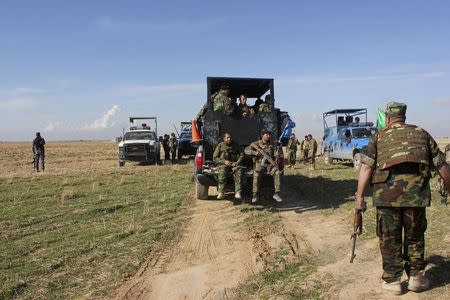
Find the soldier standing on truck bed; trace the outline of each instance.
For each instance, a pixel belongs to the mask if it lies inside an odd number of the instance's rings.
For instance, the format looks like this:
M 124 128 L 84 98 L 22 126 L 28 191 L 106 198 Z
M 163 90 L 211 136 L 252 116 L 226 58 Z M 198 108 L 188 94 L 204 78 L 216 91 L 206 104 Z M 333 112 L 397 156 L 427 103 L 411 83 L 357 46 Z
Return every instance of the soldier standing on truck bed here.
M 171 133 L 171 138 L 170 136 L 168 144 L 171 156 L 171 162 L 174 163 L 175 163 L 177 147 L 177 140 L 175 134 L 176 133 Z
M 41 168 L 44 173 L 45 167 L 45 160 L 44 162 L 45 156 L 45 139 L 41 137 L 41 136 L 40 132 L 36 132 L 36 138 L 33 140 L 32 145 L 32 149 L 34 157 L 34 167 L 37 173 L 38 171 L 39 173 L 39 162 L 41 162 Z
M 224 199 L 224 188 L 226 181 L 227 177 L 231 174 L 233 174 L 235 189 L 235 199 L 241 199 L 241 178 L 242 174 L 240 164 L 243 159 L 243 154 L 240 147 L 237 143 L 233 141 L 230 133 L 225 133 L 223 136 L 223 142 L 219 143 L 215 149 L 213 156 L 213 161 L 218 164 L 218 194 L 217 199 Z
M 300 144 L 296 137 L 294 133 L 292 133 L 286 147 L 287 151 L 288 161 L 290 167 L 293 168 L 296 162 L 296 160 L 297 146 Z
M 370 180 L 373 184 L 373 204 L 377 210 L 377 222 L 376 231 L 379 241 L 383 264 L 382 287 L 394 294 L 398 295 L 402 294 L 401 278 L 404 270 L 408 277 L 408 289 L 417 292 L 425 290 L 429 287 L 429 281 L 424 274 L 426 263 L 424 259 L 425 249 L 425 242 L 424 235 L 427 227 L 426 212 L 426 207 L 430 206 L 431 194 L 429 182 L 431 169 L 434 168 L 444 180 L 446 187 L 450 188 L 450 169 L 445 160 L 444 154 L 440 151 L 437 144 L 428 132 L 415 125 L 405 124 L 407 107 L 404 103 L 390 102 L 387 106 L 385 114 L 387 127 L 374 135 L 362 154 L 362 165 L 360 170 L 356 198 L 357 210 L 363 211 L 364 198 L 363 194 Z
M 280 159 L 284 159 L 282 155 L 282 151 L 279 146 L 270 141 L 270 133 L 267 129 L 261 132 L 261 139 L 253 143 L 244 149 L 245 154 L 253 157 L 253 182 L 252 193 L 253 191 L 252 203 L 256 203 L 259 199 L 259 195 L 261 184 L 261 173 L 266 171 L 273 175 L 275 192 L 273 198 L 278 202 L 283 202 L 280 194 L 281 190 L 281 172 L 278 168 L 278 163 Z M 264 154 L 268 154 L 269 158 L 274 162 L 274 165 L 264 157 Z
M 211 97 L 213 104 L 213 111 L 218 111 L 222 110 L 226 115 L 230 115 L 234 112 L 235 108 L 235 104 L 229 96 L 230 92 L 230 88 L 228 84 L 222 84 L 219 91 L 215 92 Z M 202 107 L 197 115 L 196 119 L 202 123 L 203 118 L 206 113 L 207 109 L 207 103 L 205 103 L 203 107 Z
M 250 117 L 254 115 L 254 113 L 253 109 L 248 106 L 247 103 L 247 97 L 245 94 L 241 94 L 240 96 L 239 103 L 237 108 L 239 113 L 241 117 Z

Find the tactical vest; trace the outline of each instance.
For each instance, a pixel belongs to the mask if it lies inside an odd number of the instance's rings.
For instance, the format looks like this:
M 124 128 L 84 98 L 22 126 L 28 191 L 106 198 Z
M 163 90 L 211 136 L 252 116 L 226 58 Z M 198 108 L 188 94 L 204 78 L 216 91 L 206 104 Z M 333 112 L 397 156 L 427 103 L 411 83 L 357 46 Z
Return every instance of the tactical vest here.
M 238 152 L 237 154 L 235 149 L 238 147 L 234 145 L 236 144 L 230 144 L 229 146 L 224 143 L 221 146 L 221 158 L 225 160 L 230 160 L 228 161 L 236 162 L 238 158 L 239 154 Z
M 375 173 L 372 182 L 379 183 L 386 181 L 389 174 L 389 168 L 396 165 L 409 162 L 419 164 L 419 171 L 423 177 L 429 177 L 430 164 L 429 160 L 428 141 L 428 135 L 426 131 L 417 126 L 406 124 L 396 124 L 386 128 L 378 133 L 377 142 L 377 160 Z
M 377 166 L 381 171 L 395 165 L 406 162 L 411 162 L 421 164 L 429 165 L 428 134 L 422 129 L 414 125 L 402 124 L 399 126 L 389 127 L 379 133 L 377 143 Z

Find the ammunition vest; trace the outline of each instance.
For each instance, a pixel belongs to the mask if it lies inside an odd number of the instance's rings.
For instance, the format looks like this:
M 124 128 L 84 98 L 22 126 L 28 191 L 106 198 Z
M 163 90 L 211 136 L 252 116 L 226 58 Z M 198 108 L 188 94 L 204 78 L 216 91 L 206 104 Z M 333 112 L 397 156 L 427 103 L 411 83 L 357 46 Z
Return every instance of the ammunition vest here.
M 377 142 L 377 160 L 375 172 L 372 181 L 374 183 L 378 183 L 385 182 L 389 175 L 389 168 L 404 163 L 414 163 L 418 164 L 418 170 L 421 176 L 426 177 L 430 177 L 430 166 L 428 146 L 428 135 L 426 131 L 414 125 L 404 124 L 394 124 L 394 125 L 386 128 L 378 133 Z
M 398 164 L 408 162 L 429 165 L 428 136 L 427 132 L 417 126 L 405 124 L 401 124 L 400 126 L 390 127 L 386 128 L 378 134 L 377 149 L 377 168 L 383 170 Z

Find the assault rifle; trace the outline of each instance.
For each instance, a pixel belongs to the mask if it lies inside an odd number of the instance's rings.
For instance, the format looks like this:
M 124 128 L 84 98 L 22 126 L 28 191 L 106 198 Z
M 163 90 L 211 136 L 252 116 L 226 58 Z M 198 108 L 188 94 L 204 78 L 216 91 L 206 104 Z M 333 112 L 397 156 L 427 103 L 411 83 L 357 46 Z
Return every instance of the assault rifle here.
M 262 149 L 257 145 L 253 143 L 252 142 L 251 147 L 257 151 L 263 156 L 262 165 L 264 165 L 267 160 L 274 168 L 275 168 L 280 172 L 281 172 L 278 167 L 277 163 L 271 158 L 269 154 Z
M 357 236 L 362 234 L 362 230 L 363 224 L 362 214 L 366 209 L 366 204 L 367 203 L 363 202 L 363 209 L 355 209 L 354 219 L 353 232 L 351 236 L 351 240 L 353 241 L 352 246 L 352 251 L 351 256 L 350 263 L 353 263 L 354 259 L 356 256 L 355 252 L 356 246 L 356 242 Z

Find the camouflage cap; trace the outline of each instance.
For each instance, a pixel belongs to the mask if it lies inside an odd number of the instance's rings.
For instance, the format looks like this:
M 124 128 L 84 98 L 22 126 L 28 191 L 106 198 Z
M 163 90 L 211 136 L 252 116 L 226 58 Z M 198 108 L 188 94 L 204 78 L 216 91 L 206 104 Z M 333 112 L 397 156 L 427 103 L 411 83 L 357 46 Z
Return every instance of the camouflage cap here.
M 386 107 L 386 114 L 391 117 L 405 117 L 406 115 L 406 113 L 407 105 L 403 103 L 392 101 L 394 102 L 389 102 Z

